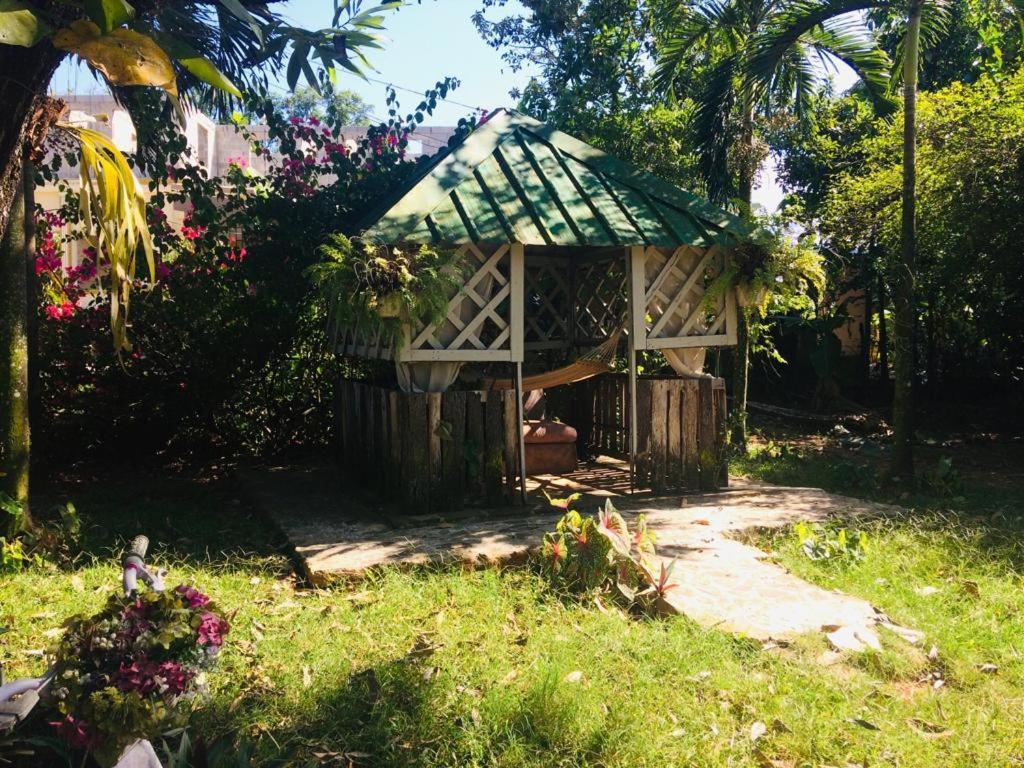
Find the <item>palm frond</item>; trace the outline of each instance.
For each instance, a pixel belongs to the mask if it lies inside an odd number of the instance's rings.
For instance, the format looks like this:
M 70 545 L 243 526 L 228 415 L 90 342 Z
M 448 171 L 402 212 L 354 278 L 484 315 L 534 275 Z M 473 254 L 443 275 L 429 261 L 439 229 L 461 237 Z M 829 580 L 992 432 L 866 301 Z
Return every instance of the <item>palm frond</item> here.
M 717 36 L 732 37 L 730 33 L 736 26 L 735 8 L 730 4 L 712 0 L 694 7 L 688 6 L 673 6 L 657 21 L 657 25 L 666 31 L 658 47 L 653 77 L 653 83 L 658 92 L 664 93 L 672 102 L 674 94 L 673 86 L 677 75 L 693 62 L 695 51 L 705 51 L 710 47 L 712 38 Z M 733 43 L 729 49 L 736 49 Z
M 793 47 L 817 30 L 819 35 L 826 34 L 826 22 L 834 41 L 847 55 L 856 54 L 855 60 L 864 60 L 864 55 L 854 50 L 853 42 L 849 37 L 849 29 L 844 29 L 842 17 L 896 0 L 795 0 L 775 14 L 769 24 L 751 39 L 743 78 L 754 91 L 762 91 L 768 88 L 775 77 L 778 68 Z M 887 109 L 886 101 L 876 105 L 881 109 Z
M 144 252 L 151 276 L 155 273 L 152 240 L 146 220 L 145 202 L 130 166 L 111 139 L 95 131 L 66 124 L 59 124 L 58 128 L 72 135 L 79 144 L 81 188 L 79 210 L 85 229 L 85 238 L 97 253 L 97 262 L 103 258 L 108 265 L 107 287 L 110 304 L 112 333 L 115 349 L 119 353 L 132 349 L 126 334 L 132 284 L 136 275 L 137 255 L 140 249 Z
M 860 24 L 854 24 L 840 20 L 832 20 L 807 32 L 807 38 L 819 53 L 830 55 L 843 62 L 856 72 L 879 113 L 886 114 L 894 110 L 895 106 L 889 95 L 889 86 L 891 62 L 886 54 L 866 32 Z
M 738 55 L 730 55 L 723 58 L 711 72 L 699 96 L 693 124 L 695 142 L 698 153 L 698 169 L 705 184 L 708 197 L 715 202 L 725 202 L 733 196 L 733 186 L 728 161 L 728 151 L 734 137 L 734 128 L 731 124 L 738 96 L 735 81 L 739 66 Z

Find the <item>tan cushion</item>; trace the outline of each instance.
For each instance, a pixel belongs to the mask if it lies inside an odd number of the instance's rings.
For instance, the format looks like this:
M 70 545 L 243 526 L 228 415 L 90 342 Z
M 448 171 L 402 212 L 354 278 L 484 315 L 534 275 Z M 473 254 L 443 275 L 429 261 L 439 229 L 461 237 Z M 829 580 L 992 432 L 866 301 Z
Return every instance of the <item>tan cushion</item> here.
M 577 439 L 577 431 L 572 427 L 563 423 L 544 420 L 538 421 L 528 421 L 524 423 L 524 443 L 529 444 L 562 444 L 575 443 Z

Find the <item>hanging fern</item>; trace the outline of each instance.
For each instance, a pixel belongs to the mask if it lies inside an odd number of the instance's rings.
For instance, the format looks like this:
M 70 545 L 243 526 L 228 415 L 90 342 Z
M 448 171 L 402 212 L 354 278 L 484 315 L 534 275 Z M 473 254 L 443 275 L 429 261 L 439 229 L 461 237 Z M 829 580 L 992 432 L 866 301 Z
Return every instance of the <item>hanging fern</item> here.
M 339 233 L 320 249 L 326 260 L 310 268 L 309 273 L 329 304 L 332 333 L 342 328 L 381 329 L 384 341 L 396 349 L 402 342 L 405 328 L 418 322 L 440 324 L 446 317 L 449 301 L 462 285 L 457 264 L 457 252 L 453 250 L 438 250 L 427 246 L 411 247 L 386 246 L 367 242 L 357 238 L 350 239 Z

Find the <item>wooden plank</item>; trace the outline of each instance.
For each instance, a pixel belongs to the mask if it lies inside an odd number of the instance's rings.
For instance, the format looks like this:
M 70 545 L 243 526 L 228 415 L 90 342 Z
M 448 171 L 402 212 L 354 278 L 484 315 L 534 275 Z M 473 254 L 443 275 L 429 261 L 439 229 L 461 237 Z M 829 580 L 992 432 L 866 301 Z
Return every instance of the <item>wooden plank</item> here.
M 428 470 L 430 509 L 435 512 L 445 508 L 445 503 L 442 476 L 442 441 L 441 428 L 442 394 L 438 392 L 426 393 L 427 419 Z
M 700 485 L 703 490 L 710 490 L 717 487 L 717 474 L 718 468 L 714 414 L 714 404 L 711 379 L 706 377 L 698 380 L 699 390 L 699 427 L 698 440 L 700 463 Z
M 683 430 L 682 434 L 684 478 L 686 487 L 690 489 L 697 489 L 699 485 L 699 450 L 698 446 L 699 418 L 699 387 L 696 379 L 686 379 L 683 383 Z
M 403 444 L 403 483 L 405 487 L 405 499 L 409 513 L 418 514 L 429 512 L 429 481 L 430 463 L 429 452 L 427 398 L 426 394 L 408 394 L 403 393 L 402 397 L 405 401 L 406 418 Z
M 727 403 L 725 385 L 723 379 L 716 379 L 713 383 L 714 411 L 716 449 L 718 456 L 719 470 L 717 479 L 718 487 L 728 487 L 729 480 L 728 463 L 726 459 L 726 441 Z
M 513 390 L 502 391 L 503 425 L 503 459 L 505 475 L 506 492 L 509 499 L 515 495 L 518 475 L 517 448 L 518 443 L 516 395 Z
M 485 452 L 484 407 L 482 400 L 482 392 L 471 392 L 467 394 L 466 413 L 466 447 L 468 456 L 467 465 L 467 479 L 466 484 L 467 492 L 476 500 L 482 499 L 483 493 L 483 468 Z
M 459 509 L 462 505 L 466 477 L 465 464 L 466 414 L 467 393 L 462 391 L 448 391 L 443 394 L 441 419 L 444 423 L 443 427 L 446 438 L 441 441 L 442 459 L 443 496 L 446 506 L 450 509 Z
M 637 421 L 637 460 L 637 488 L 649 487 L 651 471 L 651 448 L 650 444 L 652 416 L 651 407 L 651 389 L 652 381 L 648 379 L 637 379 L 637 403 L 636 407 Z
M 683 384 L 682 380 L 668 380 L 667 385 L 668 393 L 666 427 L 666 481 L 669 487 L 676 488 L 680 487 L 683 481 L 682 442 L 682 418 Z
M 404 442 L 401 430 L 400 413 L 402 401 L 400 399 L 401 395 L 398 391 L 392 390 L 388 392 L 389 461 L 390 473 L 393 478 L 401 478 L 402 460 L 402 446 Z M 397 497 L 401 483 L 391 482 L 385 489 L 385 495 L 391 498 Z
M 667 438 L 666 426 L 668 398 L 667 391 L 667 382 L 663 380 L 654 380 L 651 386 L 651 436 L 650 440 L 651 466 L 651 489 L 657 493 L 664 491 L 666 486 L 666 460 Z
M 504 405 L 502 399 L 502 391 L 487 392 L 487 397 L 484 407 L 484 494 L 487 505 L 500 506 L 504 501 L 505 497 L 503 485 L 505 436 L 504 431 Z

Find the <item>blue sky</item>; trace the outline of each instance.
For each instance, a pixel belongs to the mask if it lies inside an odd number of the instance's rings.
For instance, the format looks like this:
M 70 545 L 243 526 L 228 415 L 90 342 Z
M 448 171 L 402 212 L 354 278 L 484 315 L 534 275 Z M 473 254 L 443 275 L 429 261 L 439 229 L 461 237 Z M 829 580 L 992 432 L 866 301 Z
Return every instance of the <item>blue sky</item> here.
M 471 21 L 471 14 L 481 6 L 480 0 L 423 0 L 422 4 L 415 3 L 387 15 L 384 51 L 370 51 L 370 60 L 376 71 L 366 73 L 373 80 L 386 82 L 417 92 L 397 91 L 403 111 L 415 107 L 419 100 L 418 95 L 446 76 L 460 78 L 461 86 L 450 94 L 450 101 L 441 104 L 427 124 L 452 125 L 472 111 L 470 107 L 489 109 L 514 105 L 508 94 L 511 89 L 523 87 L 529 78 L 529 72 L 513 72 L 501 59 L 498 53 L 482 41 Z M 284 6 L 286 15 L 298 25 L 315 28 L 329 25 L 332 8 L 331 0 L 291 0 Z M 54 76 L 50 90 L 60 93 L 92 93 L 106 90 L 82 67 L 65 63 Z M 367 82 L 342 71 L 339 85 L 357 92 L 371 105 L 375 116 L 386 116 L 385 86 L 377 82 Z M 775 183 L 773 168 L 767 163 L 754 200 L 773 210 L 783 194 Z M 505 9 L 489 13 L 494 19 L 501 13 L 515 12 L 521 8 L 516 0 L 510 0 Z M 843 70 L 837 77 L 838 86 L 845 89 L 852 81 L 852 73 Z

